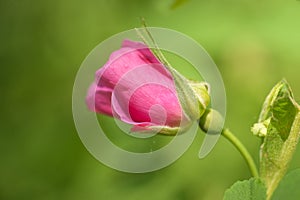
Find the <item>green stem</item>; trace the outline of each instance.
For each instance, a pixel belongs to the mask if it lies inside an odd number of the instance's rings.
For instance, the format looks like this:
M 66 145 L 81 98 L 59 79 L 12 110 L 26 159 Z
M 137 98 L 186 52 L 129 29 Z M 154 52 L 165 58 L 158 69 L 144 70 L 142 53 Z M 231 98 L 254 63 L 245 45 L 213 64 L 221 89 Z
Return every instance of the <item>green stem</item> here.
M 252 157 L 248 151 L 245 147 L 240 141 L 232 132 L 227 129 L 223 129 L 221 134 L 233 144 L 241 154 L 244 158 L 247 163 L 253 177 L 259 177 L 258 171 L 255 163 Z

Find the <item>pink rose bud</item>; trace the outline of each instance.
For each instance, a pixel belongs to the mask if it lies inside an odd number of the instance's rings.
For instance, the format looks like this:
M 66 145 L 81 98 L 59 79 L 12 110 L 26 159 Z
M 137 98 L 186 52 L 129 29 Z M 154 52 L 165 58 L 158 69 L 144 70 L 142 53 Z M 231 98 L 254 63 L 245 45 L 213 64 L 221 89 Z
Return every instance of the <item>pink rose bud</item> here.
M 86 100 L 88 107 L 91 111 L 108 115 L 117 118 L 126 123 L 133 125 L 132 131 L 158 132 L 164 134 L 175 134 L 184 127 L 188 126 L 191 120 L 182 108 L 181 103 L 178 97 L 174 80 L 171 74 L 167 69 L 154 55 L 147 46 L 141 43 L 128 40 L 124 40 L 121 49 L 112 53 L 107 63 L 97 71 L 94 83 L 90 86 Z M 207 105 L 201 106 L 206 107 Z

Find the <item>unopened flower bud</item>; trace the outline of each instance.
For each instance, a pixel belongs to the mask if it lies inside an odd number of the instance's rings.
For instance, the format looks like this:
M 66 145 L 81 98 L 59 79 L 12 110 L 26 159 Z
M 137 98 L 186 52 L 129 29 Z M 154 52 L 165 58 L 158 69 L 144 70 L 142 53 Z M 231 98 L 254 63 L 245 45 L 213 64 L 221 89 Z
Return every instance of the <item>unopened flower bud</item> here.
M 209 103 L 209 89 L 208 84 L 203 82 L 197 83 L 192 83 L 167 63 L 160 60 L 154 54 L 147 45 L 129 40 L 124 40 L 121 48 L 112 53 L 106 64 L 96 72 L 96 76 L 95 80 L 90 86 L 86 100 L 88 108 L 92 111 L 114 117 L 128 124 L 134 125 L 130 131 L 139 132 L 154 132 L 169 135 L 174 135 L 186 131 L 194 121 L 198 120 L 204 113 Z
M 218 111 L 211 109 L 207 109 L 206 111 L 200 119 L 199 124 L 200 128 L 206 133 L 216 133 L 214 134 L 220 133 L 223 127 L 223 122 L 224 120 L 220 113 Z

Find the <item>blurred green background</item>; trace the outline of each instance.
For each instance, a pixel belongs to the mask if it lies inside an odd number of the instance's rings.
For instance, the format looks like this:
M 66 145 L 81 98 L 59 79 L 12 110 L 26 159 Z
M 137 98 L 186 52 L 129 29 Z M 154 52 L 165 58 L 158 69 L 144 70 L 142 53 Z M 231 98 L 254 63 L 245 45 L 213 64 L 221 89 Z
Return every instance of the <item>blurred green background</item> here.
M 80 141 L 73 122 L 71 104 L 72 88 L 76 73 L 87 54 L 99 43 L 112 35 L 125 30 L 140 26 L 139 17 L 145 17 L 149 25 L 174 29 L 190 36 L 202 44 L 215 61 L 223 77 L 227 93 L 227 109 L 226 126 L 231 128 L 245 144 L 257 160 L 260 140 L 250 134 L 250 127 L 257 120 L 264 98 L 275 83 L 285 77 L 292 86 L 296 100 L 300 101 L 300 60 L 299 56 L 300 38 L 300 2 L 295 0 L 280 0 L 250 1 L 244 0 L 206 1 L 189 0 L 176 7 L 172 7 L 174 0 L 153 0 L 149 1 L 133 0 L 89 0 L 85 1 L 69 0 L 38 1 L 34 0 L 1 0 L 0 4 L 1 100 L 0 130 L 1 134 L 0 147 L 1 162 L 0 167 L 0 199 L 7 200 L 75 200 L 118 199 L 133 200 L 137 199 L 188 200 L 221 200 L 225 190 L 237 180 L 247 179 L 251 176 L 244 161 L 237 151 L 222 137 L 210 155 L 203 160 L 199 160 L 197 155 L 204 136 L 199 134 L 189 150 L 174 164 L 162 170 L 145 174 L 129 174 L 116 171 L 105 166 L 91 156 Z M 300 167 L 300 149 L 299 147 L 289 169 Z

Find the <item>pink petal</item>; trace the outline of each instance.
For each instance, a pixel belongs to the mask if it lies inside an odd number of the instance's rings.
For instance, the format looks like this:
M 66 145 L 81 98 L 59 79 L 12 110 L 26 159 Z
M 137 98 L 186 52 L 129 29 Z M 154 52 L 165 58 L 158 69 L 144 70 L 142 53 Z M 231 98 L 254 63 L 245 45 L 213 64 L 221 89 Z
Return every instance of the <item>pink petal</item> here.
M 112 116 L 111 102 L 111 98 L 112 90 L 111 88 L 102 87 L 98 87 L 94 82 L 90 87 L 88 91 L 88 94 L 86 98 L 86 103 L 89 109 L 89 110 L 105 114 Z
M 138 66 L 150 63 L 160 63 L 157 59 L 152 53 L 144 44 L 127 40 L 125 40 L 121 49 L 116 51 L 112 53 L 108 62 L 100 69 L 96 73 L 96 78 L 102 77 L 100 83 L 111 85 L 115 85 L 124 74 Z M 135 49 L 138 47 L 143 49 Z
M 147 46 L 142 43 L 124 40 L 122 46 L 122 48 L 112 53 L 107 63 L 97 71 L 95 81 L 90 87 L 86 100 L 88 106 L 90 110 L 116 117 L 124 122 L 135 125 L 136 127 L 148 129 L 147 127 L 158 125 L 179 126 L 182 119 L 182 112 L 173 80 L 171 75 L 153 54 Z
M 111 115 L 112 115 L 111 107 L 111 103 L 110 99 L 115 86 L 119 81 L 123 75 L 137 67 L 150 63 L 159 63 L 158 59 L 153 55 L 149 48 L 142 43 L 130 41 L 131 40 L 123 40 L 122 48 L 112 53 L 107 63 L 101 68 L 96 72 L 96 76 L 95 81 L 91 87 L 95 89 L 90 89 L 87 99 L 87 103 L 90 110 Z M 165 68 L 161 66 L 156 68 L 163 74 L 171 79 L 171 77 L 168 71 L 164 69 Z M 92 96 L 92 92 L 97 93 Z M 92 97 L 96 98 L 94 101 Z M 138 48 L 144 48 L 142 49 L 136 49 Z
M 165 125 L 173 127 L 174 126 L 179 126 L 182 118 L 181 108 L 175 91 L 173 91 L 161 85 L 153 84 L 149 84 L 141 87 L 134 92 L 130 99 L 129 110 L 131 116 L 134 122 L 151 122 L 157 125 Z
M 162 125 L 167 124 L 171 126 L 180 123 L 181 115 L 181 108 L 176 94 L 176 90 L 174 85 L 173 80 L 161 73 L 160 70 L 163 66 L 161 64 L 151 65 L 147 64 L 136 68 L 125 74 L 115 87 L 112 97 L 112 104 L 113 110 L 117 117 L 123 121 L 131 124 L 135 124 L 143 122 L 151 122 L 158 125 Z M 155 110 L 151 107 L 158 104 L 167 114 L 163 115 L 162 110 Z

